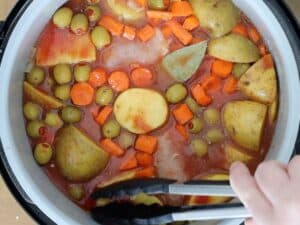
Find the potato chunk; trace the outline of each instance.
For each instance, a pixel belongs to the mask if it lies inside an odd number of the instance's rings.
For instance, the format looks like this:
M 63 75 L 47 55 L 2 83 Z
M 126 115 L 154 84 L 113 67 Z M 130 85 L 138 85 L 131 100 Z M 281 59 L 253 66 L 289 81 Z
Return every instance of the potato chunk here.
M 223 114 L 224 125 L 228 133 L 233 140 L 238 144 L 250 150 L 258 151 L 260 146 L 261 138 L 263 132 L 266 116 L 267 110 L 267 106 L 256 102 L 250 101 L 237 101 L 233 102 L 230 102 L 225 105 Z
M 241 150 L 234 146 L 230 144 L 226 144 L 225 147 L 225 151 L 227 160 L 230 164 L 237 161 L 243 162 L 247 164 L 252 158 L 253 157 L 249 155 L 241 151 Z
M 236 24 L 240 18 L 240 12 L 237 7 L 233 4 L 231 0 L 190 0 L 195 14 L 201 22 L 201 26 L 209 30 L 209 31 L 213 37 L 220 37 L 230 32 Z
M 238 84 L 239 89 L 248 97 L 253 100 L 258 101 L 264 103 L 270 104 L 275 101 L 277 93 L 277 81 L 276 74 L 274 66 L 271 55 L 266 55 L 251 67 L 241 78 Z
M 156 129 L 163 125 L 166 121 L 168 117 L 168 107 L 166 101 L 163 96 L 159 93 L 153 90 L 137 88 L 133 88 L 126 91 L 121 94 L 116 100 L 114 106 L 114 113 L 118 122 L 119 122 L 122 127 L 133 133 L 138 134 L 144 134 Z
M 238 63 L 251 63 L 256 61 L 259 59 L 260 55 L 258 48 L 248 39 L 240 35 L 236 34 L 230 34 L 228 35 L 220 38 L 214 39 L 209 43 L 208 50 L 208 54 L 214 57 L 227 61 Z
M 95 143 L 88 137 L 73 125 L 68 125 L 70 126 L 63 127 L 58 133 L 56 137 L 55 144 L 56 155 L 55 158 L 56 164 L 59 170 L 64 177 L 70 181 L 75 181 L 80 182 L 89 180 L 95 176 L 104 169 L 108 162 L 109 158 L 108 154 Z

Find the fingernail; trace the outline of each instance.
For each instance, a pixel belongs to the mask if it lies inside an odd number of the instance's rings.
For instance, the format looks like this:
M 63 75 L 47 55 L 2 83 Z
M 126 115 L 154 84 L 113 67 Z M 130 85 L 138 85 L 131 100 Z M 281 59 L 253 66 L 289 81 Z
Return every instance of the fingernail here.
M 239 169 L 240 168 L 245 164 L 241 163 L 243 162 L 237 161 L 233 163 L 232 163 L 230 167 L 230 171 Z

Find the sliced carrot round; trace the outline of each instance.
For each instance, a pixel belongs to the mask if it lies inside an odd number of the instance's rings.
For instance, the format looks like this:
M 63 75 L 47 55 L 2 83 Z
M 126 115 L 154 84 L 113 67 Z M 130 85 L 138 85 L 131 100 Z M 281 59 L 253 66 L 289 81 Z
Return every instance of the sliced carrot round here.
M 76 105 L 83 106 L 91 104 L 93 100 L 95 91 L 93 87 L 89 84 L 85 82 L 80 82 L 82 83 L 78 83 L 74 84 L 71 90 L 71 98 L 74 104 Z
M 98 69 L 95 69 L 90 73 L 88 83 L 89 83 L 94 87 L 99 87 L 103 85 L 107 82 L 107 75 L 104 69 L 100 68 L 96 68 Z
M 148 69 L 146 68 L 140 67 L 135 69 L 134 69 L 131 74 L 131 77 L 134 84 L 138 87 L 146 87 L 150 86 L 153 82 L 153 76 L 152 72 Z
M 130 81 L 126 73 L 121 71 L 116 71 L 112 73 L 109 78 L 108 81 L 110 85 L 115 91 L 120 92 L 125 90 L 129 88 L 130 84 Z

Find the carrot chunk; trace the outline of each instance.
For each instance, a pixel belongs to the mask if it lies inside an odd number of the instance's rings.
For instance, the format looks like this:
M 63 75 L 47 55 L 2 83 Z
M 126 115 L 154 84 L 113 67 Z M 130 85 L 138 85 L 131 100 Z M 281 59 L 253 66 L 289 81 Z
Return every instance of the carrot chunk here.
M 128 89 L 130 85 L 130 81 L 128 75 L 124 72 L 120 71 L 116 71 L 112 73 L 109 78 L 108 81 L 110 85 L 115 91 L 120 92 Z
M 201 85 L 205 91 L 219 91 L 221 88 L 221 81 L 218 77 L 210 75 L 205 78 L 204 79 L 201 83 Z
M 105 70 L 101 68 L 96 68 L 98 69 L 94 69 L 89 75 L 89 78 L 88 83 L 92 85 L 92 86 L 96 88 L 101 86 L 105 84 L 107 81 L 107 75 Z
M 150 154 L 153 154 L 156 150 L 157 149 L 158 141 L 156 137 L 145 135 L 139 135 L 137 139 L 135 144 L 135 148 L 140 151 Z
M 124 26 L 124 25 L 115 19 L 109 16 L 103 16 L 99 22 L 99 25 L 101 25 L 107 29 L 108 30 L 109 30 L 112 35 L 117 36 L 121 36 L 123 32 Z
M 188 140 L 189 136 L 187 131 L 185 127 L 185 126 L 177 124 L 175 127 L 177 131 L 182 137 L 184 140 Z
M 95 119 L 98 124 L 103 125 L 107 120 L 113 111 L 113 108 L 110 106 L 106 106 L 102 109 L 101 109 L 99 113 Z
M 157 19 L 167 21 L 172 19 L 173 18 L 173 14 L 170 12 L 164 11 L 148 10 L 147 13 L 147 17 L 150 19 Z
M 125 26 L 124 29 L 123 37 L 124 37 L 130 40 L 134 40 L 136 35 L 136 28 L 131 26 Z
M 138 87 L 146 87 L 150 86 L 153 82 L 153 76 L 152 72 L 148 69 L 143 67 L 139 67 L 139 68 L 134 69 L 131 74 L 132 82 Z
M 225 83 L 223 88 L 223 92 L 227 94 L 231 94 L 237 91 L 237 84 L 238 82 L 236 78 L 232 76 L 233 77 L 228 78 Z
M 137 167 L 138 166 L 138 162 L 136 157 L 135 154 L 132 154 L 132 155 L 123 161 L 120 166 L 120 170 L 123 171 L 133 169 Z
M 248 30 L 250 41 L 251 39 L 254 43 L 258 43 L 256 42 L 260 41 L 261 37 L 259 33 L 256 28 L 253 27 Z
M 104 139 L 100 141 L 100 145 L 104 148 L 105 151 L 111 155 L 119 157 L 125 154 L 125 151 L 117 144 L 110 139 Z
M 154 36 L 155 32 L 154 28 L 152 26 L 148 25 L 145 26 L 139 30 L 137 31 L 137 35 L 141 41 L 146 42 L 152 38 Z
M 184 28 L 189 31 L 191 31 L 198 27 L 200 24 L 198 19 L 194 16 L 190 16 L 186 18 L 183 24 L 183 28 Z
M 153 164 L 153 156 L 149 154 L 141 152 L 137 152 L 139 153 L 136 153 L 136 157 L 138 164 L 138 165 L 146 167 L 148 166 L 152 166 Z
M 187 30 L 182 27 L 182 25 L 175 21 L 170 21 L 169 20 L 168 25 L 171 29 L 173 34 L 185 45 L 189 44 L 192 41 L 193 37 Z
M 152 178 L 156 176 L 156 171 L 155 167 L 151 166 L 152 167 L 147 167 L 141 170 L 137 171 L 136 176 L 136 177 L 141 178 Z
M 248 37 L 248 33 L 247 28 L 246 26 L 240 23 L 238 23 L 232 30 L 233 33 L 241 35 L 245 37 Z
M 184 17 L 189 16 L 193 14 L 193 10 L 192 7 L 189 2 L 185 1 L 173 1 L 171 5 L 171 12 L 175 15 L 173 16 Z
M 232 73 L 233 67 L 233 63 L 226 61 L 218 59 L 217 59 L 213 62 L 212 67 L 212 73 L 220 77 L 221 78 L 226 78 Z
M 206 93 L 202 86 L 200 84 L 196 84 L 196 85 L 192 87 L 192 94 L 195 99 L 199 105 L 200 104 L 202 106 L 207 106 L 212 103 L 212 98 L 208 95 Z
M 161 29 L 162 33 L 166 39 L 170 38 L 172 34 L 172 31 L 170 27 L 168 26 L 163 26 Z
M 269 53 L 268 52 L 266 45 L 262 44 L 259 46 L 260 53 L 263 57 L 264 56 Z
M 173 114 L 177 122 L 181 125 L 183 125 L 190 121 L 193 117 L 194 116 L 192 112 L 189 107 L 185 104 L 180 104 L 173 110 Z
M 80 82 L 82 83 L 77 83 L 72 86 L 71 92 L 70 94 L 72 101 L 75 105 L 84 106 L 91 104 L 93 100 L 95 92 L 94 88 L 89 84 L 85 82 Z

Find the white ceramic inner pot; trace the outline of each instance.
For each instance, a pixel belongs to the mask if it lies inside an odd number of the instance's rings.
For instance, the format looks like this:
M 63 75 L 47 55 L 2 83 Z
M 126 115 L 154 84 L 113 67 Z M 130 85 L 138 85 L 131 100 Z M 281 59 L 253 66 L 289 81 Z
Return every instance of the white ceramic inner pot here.
M 63 0 L 45 0 L 41 1 L 32 1 L 32 2 L 19 20 L 10 36 L 1 64 L 0 71 L 1 80 L 0 85 L 1 94 L 0 97 L 0 106 L 1 124 L 0 135 L 4 150 L 4 153 L 10 167 L 14 174 L 17 181 L 21 186 L 27 195 L 26 201 L 35 205 L 53 221 L 60 225 L 96 224 L 87 213 L 83 211 L 64 196 L 51 182 L 34 161 L 28 141 L 25 130 L 22 111 L 22 83 L 24 76 L 24 72 L 32 49 L 40 33 L 53 14 L 65 1 Z M 290 43 L 282 27 L 272 12 L 262 0 L 234 0 L 235 4 L 251 19 L 258 28 L 263 36 L 275 59 L 276 63 L 280 86 L 280 106 L 278 120 L 276 130 L 270 150 L 267 159 L 275 159 L 282 162 L 287 162 L 290 158 L 292 154 L 297 136 L 300 117 L 300 88 L 297 65 Z M 220 224 L 228 224 L 237 225 L 241 221 L 237 221 L 217 222 Z

